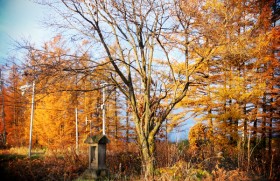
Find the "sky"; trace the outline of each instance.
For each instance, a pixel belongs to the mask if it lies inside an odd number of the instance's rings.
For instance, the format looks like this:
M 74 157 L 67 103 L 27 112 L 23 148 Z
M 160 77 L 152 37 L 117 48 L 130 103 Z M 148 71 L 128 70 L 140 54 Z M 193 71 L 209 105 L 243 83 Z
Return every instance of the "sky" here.
M 19 41 L 23 39 L 27 39 L 36 42 L 41 42 L 48 36 L 49 32 L 42 28 L 40 21 L 43 17 L 46 12 L 46 6 L 42 6 L 34 3 L 30 0 L 0 0 L 0 65 L 6 64 L 6 60 L 9 55 L 11 56 L 16 53 L 15 50 L 15 41 Z

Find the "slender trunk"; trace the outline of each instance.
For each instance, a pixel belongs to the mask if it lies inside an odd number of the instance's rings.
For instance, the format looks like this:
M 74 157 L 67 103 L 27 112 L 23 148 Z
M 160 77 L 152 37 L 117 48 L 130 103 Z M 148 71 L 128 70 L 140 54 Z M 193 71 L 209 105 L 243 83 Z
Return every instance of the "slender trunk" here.
M 211 113 L 212 115 L 212 111 L 211 109 L 208 110 L 208 114 L 211 116 L 208 118 L 209 132 L 210 135 L 208 135 L 209 137 L 210 143 L 210 147 L 211 155 L 212 155 L 216 154 L 214 152 L 214 142 L 213 137 L 214 139 L 213 122 L 212 117 Z
M 118 121 L 118 116 L 117 101 L 118 101 L 117 96 L 117 90 L 116 87 L 114 91 L 115 95 L 114 106 L 115 108 L 114 113 L 115 127 L 115 139 L 118 139 L 118 130 L 119 132 L 118 128 L 119 130 L 118 124 L 119 126 Z
M 266 107 L 266 95 L 264 95 L 263 100 L 263 106 L 262 104 L 263 108 L 263 116 L 261 128 L 263 128 L 260 130 L 262 130 L 261 134 L 262 146 L 264 150 L 266 146 L 266 112 L 267 114 Z
M 17 97 L 16 96 L 16 90 L 17 84 L 18 83 L 14 82 L 13 89 L 13 96 L 14 100 L 13 105 L 13 120 L 14 124 L 13 127 L 14 125 L 16 132 L 15 130 L 13 137 L 14 137 L 14 141 L 15 140 L 21 140 L 19 139 L 18 126 L 18 118 L 16 104 Z M 20 145 L 19 142 L 20 141 L 18 141 L 15 143 L 18 147 Z M 15 75 L 15 71 L 14 74 L 12 75 Z M 16 80 L 14 79 L 13 79 L 14 81 Z
M 128 145 L 129 141 L 129 126 L 130 128 L 129 123 L 129 103 L 127 98 L 126 101 L 126 142 Z
M 214 134 L 212 113 L 212 107 L 211 109 L 209 105 L 208 110 L 208 121 L 209 133 L 210 147 L 211 155 L 214 155 L 214 145 L 213 142 L 214 144 L 213 136 Z M 209 79 L 211 78 L 207 79 L 207 95 L 209 100 L 211 100 L 211 79 Z M 207 61 L 207 72 L 210 77 L 211 72 L 210 69 L 210 61 Z
M 269 130 L 268 141 L 268 145 L 269 155 L 271 155 L 272 151 L 272 119 L 270 116 L 269 121 Z
M 78 155 L 79 149 L 79 139 L 78 124 L 78 109 L 76 106 L 75 111 L 75 125 L 76 139 L 76 151 Z
M 143 168 L 145 175 L 145 179 L 148 180 L 153 180 L 155 167 L 155 155 L 154 157 L 155 148 L 154 137 L 153 139 L 149 141 L 147 140 L 142 140 L 144 141 L 143 144 L 141 151 L 142 153 L 143 164 Z
M 243 149 L 242 147 L 243 156 L 242 160 L 244 159 L 245 162 L 246 150 L 247 152 L 247 171 L 248 171 L 250 163 L 250 137 L 251 137 L 250 132 L 248 134 L 248 122 L 247 118 L 244 119 L 243 134 Z M 246 114 L 246 107 L 244 107 L 244 114 Z M 247 146 L 246 148 L 246 144 L 247 142 Z M 244 163 L 243 167 L 245 165 Z
M 2 116 L 3 130 L 3 145 L 6 145 L 6 127 L 5 118 L 5 114 L 4 99 L 4 93 L 3 86 L 4 84 L 1 72 L 1 69 L 0 72 L 0 80 L 1 86 L 2 102 L 2 113 L 1 118 Z
M 249 171 L 250 167 L 250 160 L 251 154 L 250 153 L 251 151 L 250 148 L 251 150 L 250 145 L 250 138 L 251 136 L 249 131 L 248 141 L 247 148 L 247 173 Z
M 167 133 L 168 127 L 168 121 L 166 118 L 165 123 L 165 136 L 166 150 L 166 165 L 168 168 L 169 164 L 169 151 L 168 136 L 168 131 Z
M 269 178 L 271 178 L 272 174 L 273 166 L 272 168 L 273 164 L 273 156 L 272 147 L 272 143 L 273 123 L 272 125 L 273 121 L 273 117 L 272 119 L 273 113 L 273 109 L 271 104 L 273 103 L 273 99 L 271 97 L 270 101 L 269 116 L 269 125 L 268 146 L 268 159 L 270 166 L 270 171 Z M 272 87 L 271 88 L 272 90 Z
M 272 152 L 272 135 L 273 123 L 272 125 L 273 120 L 272 115 L 273 117 L 273 109 L 271 104 L 273 103 L 273 98 L 270 99 L 269 115 L 269 128 L 268 143 L 269 155 L 271 158 Z M 272 87 L 271 88 L 272 90 Z
M 233 144 L 234 142 L 234 121 L 232 117 L 227 118 L 229 119 L 230 134 L 230 143 Z M 231 107 L 232 103 L 232 99 L 229 99 L 228 104 L 229 102 L 229 107 Z M 231 89 L 231 85 L 230 88 L 228 89 Z
M 253 138 L 251 142 L 252 142 L 252 145 L 253 147 L 256 146 L 257 140 L 257 119 L 258 118 L 254 119 L 253 126 L 252 138 Z
M 149 126 L 148 130 L 147 132 L 147 128 L 141 124 L 148 121 L 149 122 L 148 124 L 150 125 L 150 121 L 152 121 L 146 117 L 145 116 L 146 120 L 145 120 L 140 121 L 143 122 L 141 123 L 134 120 L 138 120 L 137 114 L 134 111 L 133 113 L 133 117 L 136 129 L 136 133 L 137 135 L 139 148 L 141 152 L 142 160 L 142 169 L 145 175 L 145 179 L 148 180 L 153 180 L 153 176 L 155 167 L 155 141 L 155 136 L 157 132 L 156 130 L 151 130 L 151 127 Z

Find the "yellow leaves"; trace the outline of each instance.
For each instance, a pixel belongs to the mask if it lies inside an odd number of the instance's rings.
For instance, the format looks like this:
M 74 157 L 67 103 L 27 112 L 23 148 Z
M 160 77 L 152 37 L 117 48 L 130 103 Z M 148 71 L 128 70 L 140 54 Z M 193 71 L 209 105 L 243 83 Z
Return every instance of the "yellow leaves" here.
M 226 112 L 225 113 L 220 115 L 218 118 L 218 119 L 223 120 L 228 120 L 230 119 L 234 120 L 238 120 L 242 118 L 243 118 L 243 110 L 240 106 L 239 104 L 233 104 L 231 105 L 226 108 Z
M 196 175 L 202 174 L 199 176 L 204 176 L 209 175 L 206 171 L 198 170 L 200 169 L 195 169 L 191 168 L 191 163 L 180 160 L 179 161 L 175 163 L 172 167 L 166 167 L 160 168 L 155 172 L 159 174 L 160 174 L 161 178 L 160 180 L 189 180 L 190 178 L 194 179 Z M 198 178 L 197 180 L 199 180 Z
M 211 9 L 219 12 L 224 11 L 225 11 L 224 8 L 224 3 L 222 1 L 218 0 L 207 0 L 204 6 L 203 5 L 203 9 L 207 10 L 208 8 L 208 10 Z
M 203 124 L 202 123 L 198 123 L 196 124 L 190 129 L 188 138 L 189 140 L 190 145 L 193 147 L 197 147 L 199 143 L 199 142 L 203 141 L 201 142 L 205 141 L 206 138 L 208 134 L 209 129 Z
M 262 96 L 265 89 L 265 82 L 261 82 L 263 81 L 261 79 L 257 80 L 258 79 L 254 78 L 254 82 L 249 81 L 249 78 L 248 80 L 244 77 L 239 77 L 241 76 L 231 74 L 231 75 L 227 77 L 226 83 L 227 85 L 226 86 L 222 86 L 216 87 L 215 95 L 214 97 L 221 101 L 228 99 L 231 99 L 236 101 L 237 102 L 249 102 L 255 100 L 259 97 Z M 249 75 L 249 72 L 246 73 Z
M 71 95 L 66 92 L 62 92 L 64 93 L 60 93 L 52 94 L 47 96 L 38 94 L 36 97 L 37 101 L 39 98 L 41 102 L 37 102 L 35 111 L 33 132 L 34 130 L 34 137 L 36 137 L 36 141 L 41 145 L 49 147 L 49 148 L 60 147 L 69 143 L 73 142 L 73 139 L 71 138 L 71 134 L 74 129 L 74 125 L 72 121 L 72 115 L 68 113 L 68 107 Z
M 186 64 L 183 62 L 179 63 L 181 62 L 176 62 L 178 63 L 174 63 L 172 69 L 173 67 L 174 72 L 178 74 L 184 74 L 186 71 Z

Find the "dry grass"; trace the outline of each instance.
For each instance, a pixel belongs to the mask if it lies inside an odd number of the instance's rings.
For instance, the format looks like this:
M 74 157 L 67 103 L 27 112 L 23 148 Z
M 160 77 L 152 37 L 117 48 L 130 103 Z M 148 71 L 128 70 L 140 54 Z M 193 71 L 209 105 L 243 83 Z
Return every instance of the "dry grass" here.
M 266 164 L 262 159 L 252 159 L 252 167 L 248 170 L 237 166 L 234 155 L 230 157 L 227 153 L 221 157 L 214 156 L 203 159 L 199 157 L 199 154 L 188 148 L 187 144 L 175 144 L 158 142 L 156 145 L 156 162 L 155 180 L 161 180 L 165 181 L 174 180 L 225 180 L 264 180 L 269 177 L 272 180 L 277 180 L 279 177 L 278 169 L 280 168 L 279 163 L 279 154 L 273 157 L 274 161 L 272 165 L 273 171 L 269 176 Z M 77 155 L 75 148 L 71 147 L 61 149 L 37 150 L 33 150 L 33 155 L 31 159 L 26 158 L 28 148 L 12 148 L 4 150 L 0 150 L 0 176 L 1 180 L 75 180 L 84 172 L 88 165 L 88 147 L 83 145 Z M 110 174 L 109 180 L 143 180 L 141 159 L 137 145 L 133 143 L 129 144 L 113 141 L 108 146 L 107 163 Z
M 0 151 L 1 156 L 3 154 L 12 154 L 23 155 L 27 155 L 28 152 L 28 148 L 26 147 L 10 147 L 12 148 L 1 150 Z
M 72 180 L 76 178 L 85 170 L 87 158 L 81 155 L 79 156 L 71 149 L 59 154 L 58 153 L 54 154 L 49 153 L 45 155 L 38 155 L 33 152 L 33 156 L 30 159 L 26 157 L 27 149 L 25 148 L 13 148 L 5 151 L 1 151 L 1 165 L 0 163 L 1 170 L 0 174 L 2 179 L 7 180 Z

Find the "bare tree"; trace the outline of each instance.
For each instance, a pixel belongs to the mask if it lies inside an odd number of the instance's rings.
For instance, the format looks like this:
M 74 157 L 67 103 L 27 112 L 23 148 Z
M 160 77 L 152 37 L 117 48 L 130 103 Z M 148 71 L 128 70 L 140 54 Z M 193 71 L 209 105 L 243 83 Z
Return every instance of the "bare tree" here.
M 190 85 L 195 81 L 192 77 L 196 72 L 201 64 L 209 58 L 213 52 L 212 48 L 194 60 L 190 60 L 187 58 L 180 59 L 178 56 L 186 57 L 186 53 L 181 51 L 179 47 L 173 46 L 177 43 L 172 40 L 172 36 L 177 36 L 178 21 L 172 15 L 171 10 L 177 3 L 160 0 L 141 0 L 137 1 L 131 0 L 59 0 L 55 2 L 47 4 L 54 8 L 60 16 L 60 18 L 56 17 L 50 25 L 61 28 L 71 34 L 76 33 L 72 38 L 76 42 L 80 40 L 87 42 L 88 52 L 93 55 L 89 58 L 92 64 L 103 66 L 107 73 L 106 81 L 122 92 L 129 102 L 136 131 L 137 139 L 141 153 L 146 178 L 153 174 L 155 158 L 154 154 L 155 150 L 155 136 L 156 136 L 167 117 L 178 103 L 185 97 Z M 184 67 L 186 70 L 182 72 L 175 68 L 182 64 L 188 65 Z M 104 57 L 101 61 L 100 57 Z

